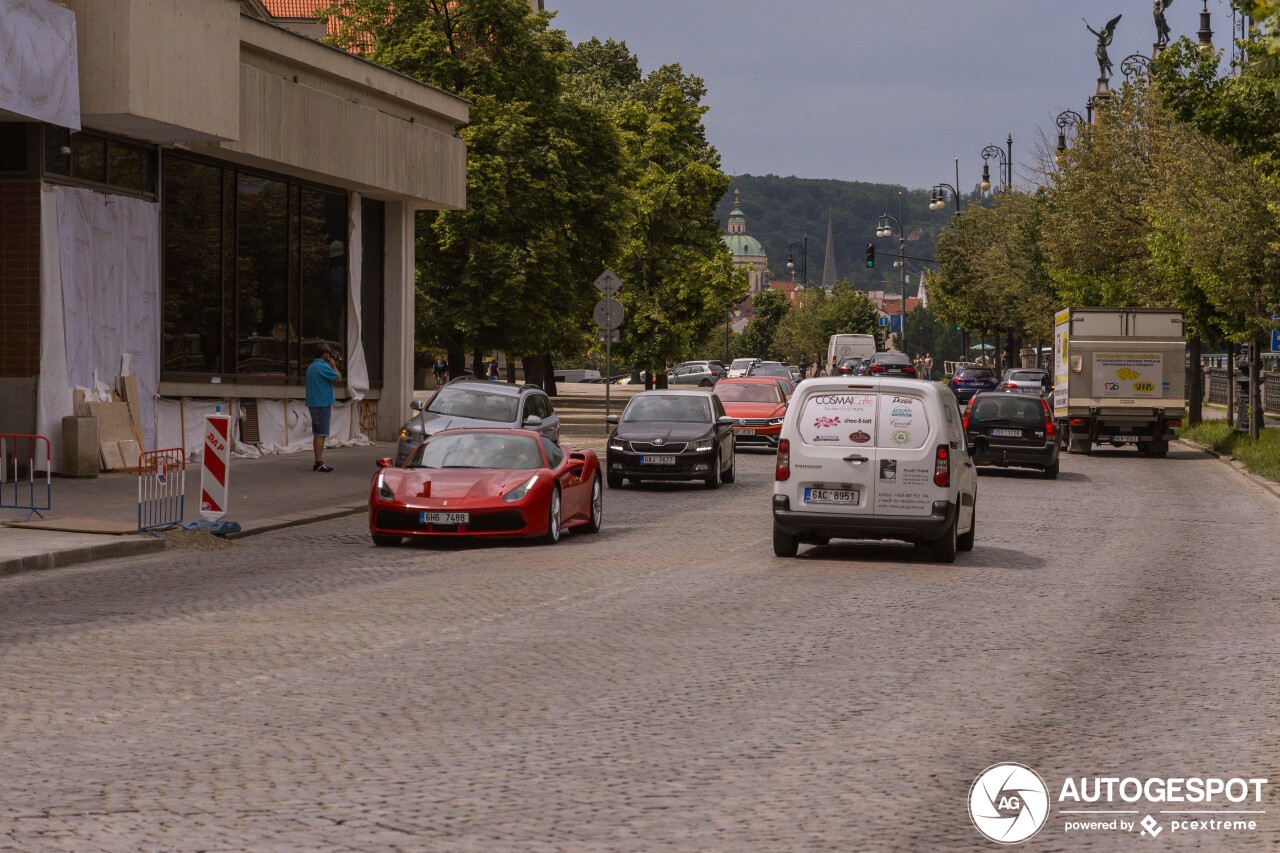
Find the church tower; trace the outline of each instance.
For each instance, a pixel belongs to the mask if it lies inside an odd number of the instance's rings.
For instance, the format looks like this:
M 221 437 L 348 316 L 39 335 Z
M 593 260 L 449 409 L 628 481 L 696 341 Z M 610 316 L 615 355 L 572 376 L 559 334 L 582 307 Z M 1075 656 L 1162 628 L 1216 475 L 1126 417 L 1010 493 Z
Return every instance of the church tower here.
M 736 266 L 748 268 L 749 292 L 753 294 L 770 289 L 770 279 L 767 256 L 761 243 L 747 233 L 747 225 L 745 216 L 741 210 L 739 190 L 735 189 L 735 202 L 728 221 L 727 232 L 722 238 L 731 253 L 733 262 Z

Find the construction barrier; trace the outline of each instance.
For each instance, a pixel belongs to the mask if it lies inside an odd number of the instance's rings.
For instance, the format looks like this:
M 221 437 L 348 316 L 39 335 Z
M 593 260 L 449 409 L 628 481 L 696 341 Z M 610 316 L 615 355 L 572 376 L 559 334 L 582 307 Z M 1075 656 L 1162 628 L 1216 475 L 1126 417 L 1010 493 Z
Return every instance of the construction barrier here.
M 185 484 L 186 462 L 184 449 L 179 447 L 142 452 L 139 456 L 138 471 L 138 532 L 151 531 L 180 525 L 183 521 L 185 509 Z
M 0 434 L 0 509 L 28 510 L 28 521 L 34 514 L 43 518 L 41 511 L 51 509 L 52 492 L 51 483 L 51 450 L 49 438 L 39 435 L 15 434 Z M 43 460 L 43 489 L 39 483 L 37 476 L 37 462 Z M 39 452 L 43 444 L 43 455 Z

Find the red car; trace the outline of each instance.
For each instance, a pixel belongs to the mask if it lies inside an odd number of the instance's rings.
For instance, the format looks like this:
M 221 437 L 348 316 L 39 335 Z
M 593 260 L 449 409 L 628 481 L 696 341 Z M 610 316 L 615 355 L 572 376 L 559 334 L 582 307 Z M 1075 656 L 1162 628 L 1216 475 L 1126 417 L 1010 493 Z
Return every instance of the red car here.
M 369 497 L 369 529 L 375 546 L 398 545 L 404 537 L 461 536 L 489 538 L 538 538 L 547 543 L 558 542 L 566 528 L 579 528 L 588 533 L 599 532 L 602 514 L 602 478 L 596 453 L 588 450 L 566 451 L 548 437 L 526 429 L 458 429 L 441 432 L 420 445 L 400 468 L 393 466 L 391 458 L 379 458 Z
M 733 427 L 735 443 L 740 446 L 762 446 L 772 448 L 777 446 L 787 405 L 777 377 L 767 376 L 723 379 L 717 384 L 713 393 L 721 400 L 727 415 L 734 419 Z

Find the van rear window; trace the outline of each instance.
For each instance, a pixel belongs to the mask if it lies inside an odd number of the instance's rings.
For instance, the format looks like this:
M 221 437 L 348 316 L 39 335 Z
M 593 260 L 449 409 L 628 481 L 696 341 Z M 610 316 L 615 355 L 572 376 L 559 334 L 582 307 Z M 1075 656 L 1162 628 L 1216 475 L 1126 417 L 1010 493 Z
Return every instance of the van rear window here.
M 803 409 L 798 420 L 798 428 L 802 441 L 811 445 L 853 446 L 872 446 L 879 396 L 874 393 L 849 393 L 835 392 L 812 394 L 805 399 Z
M 886 393 L 881 393 L 879 427 L 877 435 L 877 446 L 883 448 L 918 448 L 923 446 L 928 438 L 930 427 L 925 411 L 925 402 L 922 398 L 904 394 Z

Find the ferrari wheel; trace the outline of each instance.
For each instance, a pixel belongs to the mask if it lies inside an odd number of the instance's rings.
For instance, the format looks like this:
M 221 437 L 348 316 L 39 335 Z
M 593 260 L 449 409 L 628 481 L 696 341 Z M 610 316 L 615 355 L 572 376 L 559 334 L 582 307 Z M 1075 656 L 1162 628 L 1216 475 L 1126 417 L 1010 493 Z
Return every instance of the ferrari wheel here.
M 402 541 L 402 537 L 371 534 L 373 544 L 378 547 L 390 547 L 399 545 Z
M 562 533 L 561 524 L 561 492 L 558 484 L 553 487 L 549 505 L 547 531 L 543 537 L 543 542 L 547 544 L 554 544 L 559 542 Z
M 602 496 L 603 489 L 599 473 L 597 473 L 593 481 L 592 487 L 589 519 L 587 524 L 582 527 L 583 532 L 591 534 L 598 533 L 601 528 L 603 503 Z

